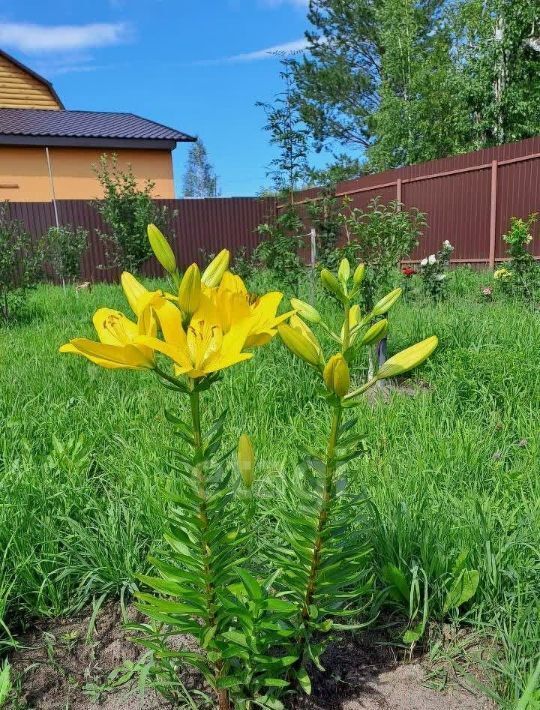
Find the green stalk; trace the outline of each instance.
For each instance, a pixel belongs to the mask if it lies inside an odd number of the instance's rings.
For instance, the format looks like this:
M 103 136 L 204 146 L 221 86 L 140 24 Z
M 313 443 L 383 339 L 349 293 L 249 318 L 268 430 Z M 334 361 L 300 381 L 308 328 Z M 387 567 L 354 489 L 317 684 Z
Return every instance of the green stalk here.
M 202 551 L 208 618 L 206 627 L 211 628 L 217 625 L 216 604 L 216 596 L 213 582 L 208 540 L 207 541 L 209 525 L 207 506 L 208 502 L 206 480 L 203 464 L 203 444 L 201 428 L 200 405 L 200 394 L 197 388 L 192 387 L 190 394 L 190 404 L 194 436 L 194 446 L 198 462 L 194 468 L 194 473 L 197 480 L 199 503 L 199 517 L 201 522 L 202 544 Z M 227 689 L 216 689 L 219 710 L 230 710 L 230 703 Z M 218 661 L 215 665 L 216 678 L 219 678 L 223 669 L 222 664 Z
M 340 403 L 335 405 L 332 418 L 330 435 L 326 453 L 326 460 L 322 498 L 322 502 L 318 517 L 317 532 L 306 589 L 305 597 L 302 604 L 301 619 L 305 625 L 309 619 L 309 609 L 317 589 L 317 583 L 322 555 L 323 535 L 328 519 L 328 512 L 335 494 L 335 473 L 336 469 L 335 452 L 338 440 L 342 414 L 342 408 Z M 303 636 L 299 641 L 301 651 L 295 668 L 300 667 L 303 662 L 305 654 L 306 636 Z

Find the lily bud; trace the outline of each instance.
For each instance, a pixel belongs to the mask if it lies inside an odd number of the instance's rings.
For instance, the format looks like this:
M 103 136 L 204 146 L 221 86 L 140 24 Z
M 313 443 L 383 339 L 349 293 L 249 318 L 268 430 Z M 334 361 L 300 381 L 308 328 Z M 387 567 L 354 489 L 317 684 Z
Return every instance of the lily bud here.
M 375 376 L 377 380 L 398 376 L 411 370 L 423 363 L 433 352 L 436 348 L 438 344 L 438 337 L 432 336 L 404 350 L 387 360 L 381 367 Z
M 176 259 L 173 251 L 168 241 L 159 229 L 153 224 L 149 224 L 147 228 L 147 232 L 150 244 L 156 258 L 165 270 L 170 274 L 176 273 L 177 269 Z
M 278 332 L 283 343 L 291 352 L 309 364 L 317 368 L 321 366 L 322 355 L 313 342 L 304 334 L 298 329 L 286 324 L 278 325 Z
M 365 264 L 361 263 L 357 267 L 354 273 L 353 278 L 353 283 L 358 286 L 363 280 L 365 275 L 365 271 L 366 269 Z
M 180 310 L 187 316 L 191 316 L 198 308 L 201 300 L 201 279 L 199 267 L 193 263 L 185 272 L 179 287 L 178 301 Z
M 353 344 L 356 339 L 358 332 L 352 333 L 353 329 L 358 325 L 361 319 L 361 312 L 359 304 L 354 304 L 349 310 L 349 329 L 351 333 L 351 338 L 350 343 Z M 344 324 L 341 329 L 341 339 L 343 342 L 345 328 L 344 329 Z
M 237 451 L 237 458 L 238 468 L 245 487 L 249 489 L 252 487 L 254 480 L 255 458 L 254 450 L 249 436 L 245 433 L 240 436 Z
M 362 339 L 361 344 L 366 346 L 371 345 L 378 342 L 385 337 L 388 331 L 388 321 L 385 319 L 379 321 L 375 323 L 367 330 Z
M 324 268 L 321 271 L 321 281 L 324 287 L 336 296 L 341 300 L 345 299 L 344 298 L 344 292 L 342 287 L 339 281 L 334 274 L 332 274 L 328 269 Z
M 224 274 L 228 270 L 230 259 L 230 251 L 224 248 L 209 264 L 203 273 L 201 279 L 202 284 L 210 288 L 218 287 Z
M 342 354 L 338 353 L 330 358 L 323 372 L 323 378 L 326 386 L 329 391 L 335 394 L 340 398 L 344 397 L 348 393 L 350 385 L 350 375 L 348 366 L 346 361 Z
M 349 262 L 347 258 L 343 258 L 340 263 L 338 271 L 338 278 L 344 286 L 350 278 L 350 266 Z
M 301 315 L 304 319 L 312 323 L 319 323 L 321 320 L 321 315 L 314 307 L 307 303 L 299 299 L 291 298 L 290 302 L 295 311 Z
M 389 293 L 378 302 L 375 306 L 372 311 L 372 315 L 376 316 L 380 315 L 384 315 L 395 303 L 400 297 L 402 293 L 402 288 L 397 288 Z

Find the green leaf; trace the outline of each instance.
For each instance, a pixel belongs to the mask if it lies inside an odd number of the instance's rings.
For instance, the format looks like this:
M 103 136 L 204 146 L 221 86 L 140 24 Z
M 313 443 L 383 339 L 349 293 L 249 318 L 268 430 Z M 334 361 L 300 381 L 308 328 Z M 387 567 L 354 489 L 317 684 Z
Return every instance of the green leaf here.
M 245 648 L 249 648 L 249 646 L 245 635 L 233 630 L 223 632 L 221 636 L 232 642 Z
M 247 593 L 250 598 L 255 601 L 260 601 L 263 597 L 263 590 L 261 586 L 256 579 L 245 570 L 241 568 L 236 568 L 236 571 L 243 583 Z
M 425 626 L 423 622 L 419 622 L 415 627 L 406 631 L 403 636 L 403 641 L 408 644 L 416 643 L 423 635 L 425 630 Z
M 382 569 L 382 576 L 384 581 L 388 583 L 391 587 L 390 593 L 394 599 L 398 600 L 402 599 L 408 603 L 410 591 L 409 584 L 405 575 L 399 568 L 391 564 L 387 564 Z
M 294 604 L 285 600 L 273 597 L 271 597 L 266 600 L 265 605 L 267 609 L 272 611 L 279 612 L 286 614 L 295 614 L 297 610 L 297 606 Z
M 269 687 L 273 687 L 284 688 L 289 686 L 290 684 L 289 682 L 282 679 L 274 678 L 267 678 L 263 681 L 262 685 Z
M 452 576 L 455 577 L 462 571 L 467 560 L 469 555 L 470 549 L 464 548 L 458 555 L 453 565 L 452 570 Z
M 463 570 L 448 591 L 444 604 L 443 609 L 445 613 L 452 609 L 456 609 L 471 599 L 475 594 L 477 590 L 479 582 L 479 574 L 478 570 Z
M 300 686 L 304 691 L 308 695 L 310 695 L 312 691 L 311 681 L 307 672 L 305 668 L 300 668 L 296 673 L 296 678 Z

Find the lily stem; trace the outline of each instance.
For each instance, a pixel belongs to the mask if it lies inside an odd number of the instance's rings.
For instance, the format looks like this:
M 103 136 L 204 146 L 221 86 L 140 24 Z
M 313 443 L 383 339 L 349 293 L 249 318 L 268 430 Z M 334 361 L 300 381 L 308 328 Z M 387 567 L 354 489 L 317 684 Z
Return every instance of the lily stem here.
M 310 610 L 316 591 L 323 549 L 323 536 L 328 520 L 329 510 L 335 494 L 335 475 L 336 469 L 335 452 L 338 441 L 343 408 L 339 402 L 334 407 L 332 418 L 330 435 L 326 453 L 326 458 L 323 487 L 321 498 L 321 506 L 319 512 L 315 542 L 304 600 L 302 606 L 301 617 L 305 630 L 297 667 L 304 662 L 306 643 L 309 639 L 307 627 L 310 617 Z
M 190 403 L 194 437 L 194 444 L 197 462 L 193 470 L 197 480 L 199 503 L 199 516 L 201 524 L 201 536 L 203 564 L 205 584 L 206 601 L 208 612 L 208 618 L 206 624 L 207 629 L 217 626 L 216 609 L 216 599 L 208 541 L 209 523 L 207 505 L 208 499 L 205 473 L 202 460 L 204 451 L 201 427 L 200 404 L 200 394 L 197 388 L 192 388 L 190 392 Z M 227 689 L 216 689 L 219 710 L 230 710 L 230 701 Z M 214 667 L 217 680 L 223 671 L 221 662 L 216 662 Z

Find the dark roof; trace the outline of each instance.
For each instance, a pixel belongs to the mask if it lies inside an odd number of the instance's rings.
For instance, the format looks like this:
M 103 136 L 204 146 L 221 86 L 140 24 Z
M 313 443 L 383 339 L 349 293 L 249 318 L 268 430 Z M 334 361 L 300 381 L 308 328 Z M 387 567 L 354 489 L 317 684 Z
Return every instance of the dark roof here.
M 173 148 L 177 142 L 193 142 L 196 138 L 153 121 L 128 113 L 32 109 L 20 109 L 0 108 L 0 144 L 103 147 Z
M 64 109 L 63 103 L 56 92 L 51 82 L 46 79 L 33 70 L 28 67 L 8 53 L 1 49 L 0 50 L 0 56 L 2 56 L 14 64 L 19 68 L 33 77 L 48 88 L 54 98 L 59 104 L 60 108 Z

